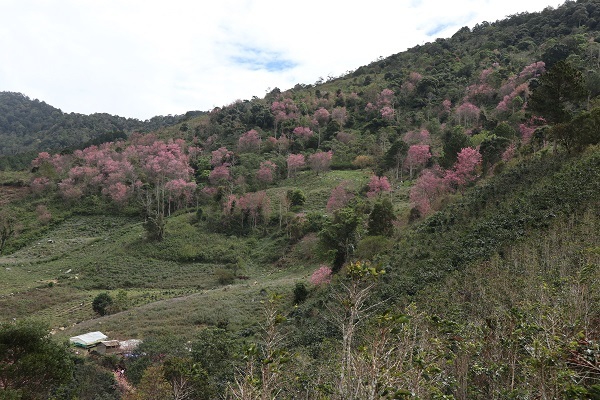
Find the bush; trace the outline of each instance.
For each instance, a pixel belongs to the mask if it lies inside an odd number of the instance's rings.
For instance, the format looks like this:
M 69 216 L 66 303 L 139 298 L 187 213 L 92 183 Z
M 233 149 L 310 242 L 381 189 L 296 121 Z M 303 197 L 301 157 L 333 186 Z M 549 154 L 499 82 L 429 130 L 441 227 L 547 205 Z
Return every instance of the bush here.
M 293 190 L 288 190 L 287 194 L 287 198 L 290 202 L 291 207 L 292 206 L 301 206 L 305 204 L 306 198 L 302 190 L 298 189 L 291 189 Z
M 308 296 L 308 291 L 304 283 L 300 282 L 297 282 L 293 291 L 294 299 L 294 304 L 296 305 L 301 303 L 305 301 Z
M 219 269 L 215 271 L 215 275 L 219 284 L 224 285 L 232 284 L 234 282 L 235 276 L 233 272 L 229 270 L 225 269 Z

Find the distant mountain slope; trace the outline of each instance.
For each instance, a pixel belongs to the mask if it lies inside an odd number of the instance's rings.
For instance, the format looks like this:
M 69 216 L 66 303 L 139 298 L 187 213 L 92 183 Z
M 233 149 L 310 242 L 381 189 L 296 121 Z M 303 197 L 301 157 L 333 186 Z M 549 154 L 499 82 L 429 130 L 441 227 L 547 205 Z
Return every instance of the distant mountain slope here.
M 111 115 L 104 113 L 96 113 L 89 115 L 73 113 L 65 113 L 60 110 L 37 99 L 31 99 L 24 94 L 12 92 L 0 92 L 0 156 L 15 155 L 27 152 L 35 152 L 51 150 L 58 150 L 70 147 L 77 147 L 94 140 L 100 136 L 118 133 L 128 134 L 134 131 L 148 132 L 180 122 L 189 116 L 196 115 L 198 112 L 191 112 L 185 115 L 167 116 L 157 116 L 145 121 Z

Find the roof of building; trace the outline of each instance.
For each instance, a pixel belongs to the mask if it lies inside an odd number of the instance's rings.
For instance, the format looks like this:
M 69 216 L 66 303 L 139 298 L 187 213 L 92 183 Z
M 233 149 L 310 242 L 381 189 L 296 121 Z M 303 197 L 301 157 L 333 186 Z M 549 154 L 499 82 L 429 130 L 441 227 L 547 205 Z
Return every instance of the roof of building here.
M 118 347 L 120 346 L 120 342 L 117 340 L 111 340 L 107 341 L 102 341 L 99 343 L 107 347 Z
M 71 343 L 81 346 L 91 346 L 109 338 L 101 332 L 97 331 L 95 332 L 91 332 L 84 334 L 72 337 L 69 339 Z

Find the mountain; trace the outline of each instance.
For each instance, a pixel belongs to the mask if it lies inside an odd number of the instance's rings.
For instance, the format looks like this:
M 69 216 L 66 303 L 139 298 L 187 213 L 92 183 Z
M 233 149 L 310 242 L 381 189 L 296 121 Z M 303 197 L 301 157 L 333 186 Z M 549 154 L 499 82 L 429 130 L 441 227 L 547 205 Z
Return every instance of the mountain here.
M 0 160 L 0 166 L 14 164 L 10 167 L 19 169 L 24 166 L 20 159 L 19 155 L 28 154 L 22 158 L 30 162 L 32 158 L 31 154 L 43 151 L 59 151 L 63 149 L 85 147 L 92 144 L 94 140 L 108 141 L 126 138 L 131 132 L 147 132 L 154 131 L 166 126 L 173 125 L 200 113 L 191 111 L 185 115 L 167 116 L 157 116 L 145 121 L 115 116 L 104 113 L 98 113 L 87 115 L 72 113 L 66 113 L 37 99 L 31 99 L 21 93 L 7 92 L 0 92 Z M 5 156 L 15 156 L 10 159 Z
M 153 132 L 54 154 L 40 152 L 28 170 L 1 175 L 8 188 L 29 183 L 30 192 L 7 195 L 0 213 L 1 256 L 0 315 L 4 321 L 32 316 L 47 322 L 59 339 L 99 329 L 112 338 L 145 340 L 133 358 L 77 361 L 69 384 L 55 389 L 65 398 L 93 396 L 83 391 L 88 382 L 108 398 L 120 398 L 114 387 L 133 385 L 138 396 L 168 397 L 182 388 L 193 398 L 216 398 L 224 393 L 233 398 L 433 398 L 480 399 L 529 398 L 598 398 L 600 362 L 600 221 L 598 195 L 600 188 L 599 26 L 600 2 L 571 0 L 560 7 L 460 29 L 456 34 L 376 61 L 349 74 L 312 85 L 299 84 L 288 90 L 275 89 L 262 98 L 241 100 Z M 106 365 L 127 369 L 126 377 L 106 386 Z

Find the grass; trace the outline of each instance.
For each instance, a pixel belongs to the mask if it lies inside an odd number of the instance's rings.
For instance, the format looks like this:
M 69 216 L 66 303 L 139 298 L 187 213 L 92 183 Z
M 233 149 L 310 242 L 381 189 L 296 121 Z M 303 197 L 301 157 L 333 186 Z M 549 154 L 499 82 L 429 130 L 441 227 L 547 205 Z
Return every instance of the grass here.
M 142 222 L 138 219 L 121 215 L 98 215 L 101 211 L 76 215 L 64 212 L 50 199 L 27 198 L 19 207 L 25 218 L 35 222 L 34 212 L 36 203 L 46 202 L 57 217 L 48 226 L 29 229 L 19 250 L 0 258 L 0 322 L 26 316 L 44 320 L 60 335 L 66 337 L 92 330 L 100 330 L 112 337 L 146 337 L 169 333 L 187 337 L 207 325 L 225 326 L 241 335 L 253 335 L 261 310 L 261 301 L 268 292 L 283 293 L 291 301 L 292 291 L 297 282 L 305 282 L 320 262 L 316 251 L 318 240 L 315 234 L 309 234 L 293 245 L 288 244 L 284 233 L 275 228 L 268 230 L 261 229 L 238 236 L 211 231 L 211 219 L 197 220 L 196 213 L 181 211 L 167 218 L 165 239 L 159 242 L 146 241 Z M 288 190 L 298 188 L 304 192 L 307 200 L 298 212 L 323 212 L 332 188 L 345 180 L 357 194 L 366 184 L 372 172 L 365 170 L 331 171 L 317 175 L 311 171 L 302 171 L 297 177 L 266 189 L 272 201 L 272 215 L 279 213 L 279 200 Z M 128 308 L 124 311 L 101 318 L 94 314 L 90 303 L 100 292 L 108 291 L 114 299 L 120 289 L 126 291 Z M 234 277 L 232 285 L 222 285 L 217 278 L 224 271 L 231 271 Z M 406 188 L 401 187 L 395 195 L 404 202 Z M 83 212 L 92 202 L 78 205 Z

